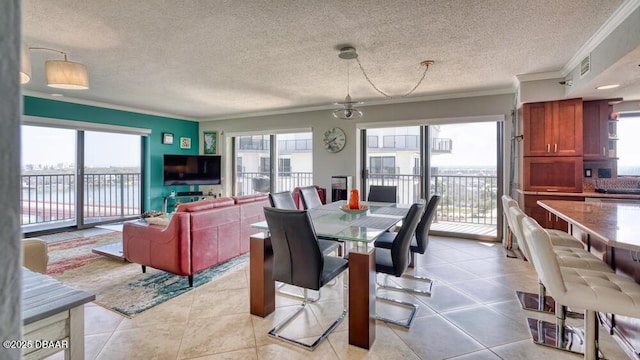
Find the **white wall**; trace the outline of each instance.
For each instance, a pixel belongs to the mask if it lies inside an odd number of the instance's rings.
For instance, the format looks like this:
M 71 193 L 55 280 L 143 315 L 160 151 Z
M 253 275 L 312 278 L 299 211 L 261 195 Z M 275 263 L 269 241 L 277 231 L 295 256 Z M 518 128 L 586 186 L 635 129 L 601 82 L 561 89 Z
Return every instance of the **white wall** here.
M 0 250 L 0 309 L 0 340 L 20 340 L 22 331 L 21 296 L 22 289 L 19 214 L 19 202 L 18 193 L 14 190 L 19 188 L 20 160 L 19 150 L 21 102 L 19 81 L 20 45 L 20 0 L 9 0 L 0 2 L 0 65 L 0 194 Z M 20 350 L 0 347 L 0 359 L 15 360 L 19 359 L 21 354 Z
M 399 126 L 469 121 L 478 120 L 479 117 L 489 117 L 506 119 L 505 128 L 505 144 L 509 144 L 511 131 L 510 120 L 514 102 L 514 94 L 497 95 L 450 99 L 411 103 L 369 106 L 362 107 L 365 116 L 358 121 L 333 119 L 330 110 L 226 120 L 200 122 L 200 131 L 217 131 L 221 132 L 221 150 L 225 163 L 225 195 L 231 195 L 231 173 L 230 160 L 231 151 L 229 138 L 234 135 L 248 132 L 255 133 L 293 129 L 312 129 L 313 139 L 313 163 L 314 183 L 329 190 L 331 175 L 351 175 L 357 178 L 360 161 L 358 154 L 359 144 L 359 129 L 365 127 L 394 125 Z M 322 139 L 323 132 L 334 125 L 345 130 L 347 139 L 345 148 L 341 152 L 333 154 L 324 150 Z M 508 159 L 509 146 L 506 147 L 505 159 Z M 509 170 L 505 168 L 505 175 Z M 507 179 L 504 183 L 509 184 Z

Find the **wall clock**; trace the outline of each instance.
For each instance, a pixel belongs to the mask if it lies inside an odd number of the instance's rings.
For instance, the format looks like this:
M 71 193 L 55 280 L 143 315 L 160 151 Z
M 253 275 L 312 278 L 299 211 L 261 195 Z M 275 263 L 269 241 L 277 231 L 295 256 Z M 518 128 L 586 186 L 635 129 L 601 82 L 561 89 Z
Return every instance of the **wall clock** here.
M 337 127 L 334 127 L 324 132 L 323 138 L 324 146 L 327 151 L 332 153 L 336 153 L 340 151 L 344 148 L 346 141 L 346 136 L 343 130 Z

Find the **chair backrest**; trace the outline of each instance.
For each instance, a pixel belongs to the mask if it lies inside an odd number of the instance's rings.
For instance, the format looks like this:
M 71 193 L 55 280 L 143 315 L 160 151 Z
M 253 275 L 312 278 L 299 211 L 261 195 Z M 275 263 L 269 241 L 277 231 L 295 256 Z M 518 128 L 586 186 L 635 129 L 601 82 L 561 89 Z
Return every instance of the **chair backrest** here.
M 276 193 L 269 193 L 269 199 L 271 206 L 275 208 L 286 209 L 297 209 L 296 205 L 291 192 L 287 191 Z
M 401 276 L 407 268 L 410 262 L 409 249 L 413 235 L 425 209 L 424 203 L 413 203 L 403 221 L 403 224 L 393 241 L 391 248 L 391 254 L 394 273 L 393 275 L 397 277 Z
M 528 239 L 525 238 L 522 225 L 523 220 L 527 217 L 525 213 L 517 206 L 511 206 L 508 211 L 510 215 L 511 220 L 513 224 L 510 224 L 513 233 L 518 240 L 518 245 L 524 256 L 530 261 L 532 256 Z
M 367 200 L 374 202 L 382 202 L 397 203 L 397 186 L 390 186 L 370 185 L 369 191 Z
M 316 187 L 312 186 L 307 186 L 309 187 L 304 187 L 300 188 L 300 194 L 302 201 L 304 209 L 309 209 L 319 207 L 323 205 L 317 191 Z
M 415 235 L 417 245 L 418 249 L 418 253 L 424 254 L 428 245 L 428 234 L 429 230 L 434 218 L 437 211 L 437 206 L 442 196 L 435 194 L 432 195 L 418 224 L 416 228 Z
M 318 244 L 317 237 L 309 215 L 306 210 L 299 210 L 264 208 L 265 218 L 267 222 L 271 236 L 271 240 L 274 257 L 273 264 L 273 280 L 301 287 L 316 290 L 320 289 L 322 273 L 324 265 L 324 259 Z
M 524 236 L 532 254 L 532 261 L 540 279 L 552 296 L 563 296 L 567 291 L 557 258 L 548 234 L 533 218 L 526 217 L 522 222 Z
M 523 253 L 527 259 L 529 258 L 528 253 L 528 249 L 523 249 L 527 246 L 523 242 L 522 235 L 521 224 L 516 222 L 510 210 L 510 209 L 514 207 L 520 209 L 518 204 L 516 200 L 506 194 L 501 197 L 502 201 L 503 212 L 507 221 L 508 227 L 511 229 L 512 233 L 516 238 L 516 242 L 519 248 Z

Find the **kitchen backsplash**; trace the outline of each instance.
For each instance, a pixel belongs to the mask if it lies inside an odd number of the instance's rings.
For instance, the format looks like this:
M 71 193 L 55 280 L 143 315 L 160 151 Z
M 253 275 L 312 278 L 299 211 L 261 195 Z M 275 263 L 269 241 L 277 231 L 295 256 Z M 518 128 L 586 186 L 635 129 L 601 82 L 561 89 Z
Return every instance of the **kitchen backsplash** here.
M 583 192 L 594 192 L 596 188 L 607 189 L 631 189 L 640 188 L 640 178 L 636 177 L 626 177 L 622 178 L 617 178 L 613 179 L 607 178 L 602 179 L 598 178 L 583 178 Z

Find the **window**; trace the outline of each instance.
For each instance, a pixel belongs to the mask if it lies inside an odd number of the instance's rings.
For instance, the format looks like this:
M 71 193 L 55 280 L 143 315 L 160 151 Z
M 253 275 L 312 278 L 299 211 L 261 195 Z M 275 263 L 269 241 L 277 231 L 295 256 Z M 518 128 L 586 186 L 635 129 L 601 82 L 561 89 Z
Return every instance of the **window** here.
M 260 160 L 260 172 L 267 175 L 267 177 L 270 172 L 270 158 L 266 157 L 261 157 Z
M 378 136 L 367 136 L 367 147 L 370 148 L 377 148 L 379 147 L 378 140 Z
M 383 156 L 373 157 L 373 155 L 370 159 L 370 175 L 376 175 L 385 174 L 387 175 L 396 173 L 395 162 L 395 157 L 391 156 Z
M 291 176 L 291 159 L 287 158 L 280 158 L 278 163 L 279 169 L 279 176 Z
M 640 154 L 640 142 L 638 142 L 636 138 L 637 134 L 640 134 L 640 116 L 621 116 L 617 124 L 617 133 L 620 139 L 617 141 L 618 175 L 627 176 L 640 176 L 640 159 L 637 154 Z

